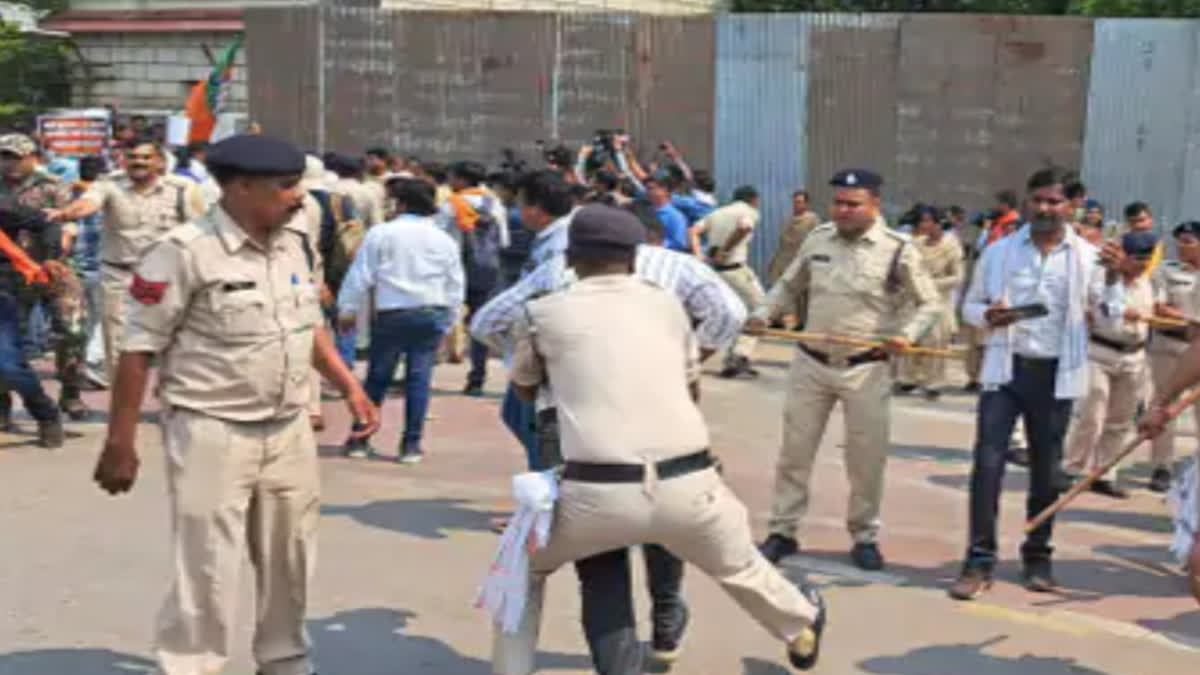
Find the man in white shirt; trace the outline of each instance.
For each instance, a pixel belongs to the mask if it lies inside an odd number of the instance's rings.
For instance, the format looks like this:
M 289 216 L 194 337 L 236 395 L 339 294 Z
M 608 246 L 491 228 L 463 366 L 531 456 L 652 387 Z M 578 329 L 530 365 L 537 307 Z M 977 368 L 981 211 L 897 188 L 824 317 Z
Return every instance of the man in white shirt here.
M 1049 167 L 1033 174 L 1027 183 L 1029 222 L 1014 233 L 986 247 L 962 307 L 965 321 L 988 331 L 981 376 L 984 391 L 980 399 L 970 492 L 970 543 L 962 573 L 948 593 L 957 600 L 971 600 L 990 587 L 997 554 L 996 526 L 1007 450 L 1015 421 L 1021 417 L 1028 437 L 1030 481 L 1026 512 L 1031 518 L 1056 500 L 1061 486 L 1057 478 L 1073 401 L 1085 395 L 1088 384 L 1088 312 L 1110 317 L 1123 315 L 1123 290 L 1115 270 L 1124 260 L 1119 246 L 1107 244 L 1102 252 L 1075 234 L 1068 224 L 1072 207 L 1063 189 L 1072 181 L 1069 173 Z M 1051 592 L 1056 585 L 1051 573 L 1052 519 L 1029 534 L 1021 548 L 1024 586 L 1032 592 Z M 1042 316 L 1023 316 L 1013 309 L 1040 304 Z
M 431 216 L 436 213 L 434 186 L 415 179 L 398 179 L 391 184 L 392 197 L 396 204 L 398 217 L 369 230 L 338 293 L 339 329 L 348 330 L 355 326 L 357 309 L 364 306 L 364 294 L 373 290 L 376 312 L 372 325 L 367 376 L 363 387 L 377 406 L 383 402 L 401 356 L 405 357 L 405 424 L 398 460 L 409 465 L 423 458 L 420 441 L 430 399 L 430 387 L 437 348 L 465 296 L 465 278 L 458 247 L 451 237 L 439 229 Z M 343 451 L 350 457 L 365 457 L 371 452 L 365 440 L 348 440 Z

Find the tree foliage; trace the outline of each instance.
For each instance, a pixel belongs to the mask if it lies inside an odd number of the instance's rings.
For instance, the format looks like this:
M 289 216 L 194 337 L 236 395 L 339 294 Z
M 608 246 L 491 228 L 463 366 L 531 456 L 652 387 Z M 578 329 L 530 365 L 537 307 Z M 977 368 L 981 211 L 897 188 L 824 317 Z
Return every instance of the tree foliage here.
M 907 0 L 732 0 L 731 8 L 737 12 L 935 12 L 968 13 L 1048 15 L 1077 15 L 1101 17 L 1200 17 L 1200 0 Z
M 65 105 L 69 102 L 70 76 L 67 46 L 63 39 L 22 33 L 14 26 L 0 23 L 0 125 L 8 126 L 27 123 L 39 112 L 50 107 Z M 32 0 L 24 3 L 38 10 L 58 10 L 65 6 L 67 0 Z

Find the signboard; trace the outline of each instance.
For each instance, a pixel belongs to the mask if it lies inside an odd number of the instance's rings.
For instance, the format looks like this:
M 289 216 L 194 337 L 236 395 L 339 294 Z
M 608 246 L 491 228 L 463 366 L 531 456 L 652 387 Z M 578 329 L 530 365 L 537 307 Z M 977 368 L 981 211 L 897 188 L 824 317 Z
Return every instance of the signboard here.
M 61 110 L 38 116 L 38 132 L 45 151 L 56 156 L 79 157 L 91 155 L 104 155 L 108 149 L 112 131 L 110 112 L 105 109 L 85 109 L 83 110 Z

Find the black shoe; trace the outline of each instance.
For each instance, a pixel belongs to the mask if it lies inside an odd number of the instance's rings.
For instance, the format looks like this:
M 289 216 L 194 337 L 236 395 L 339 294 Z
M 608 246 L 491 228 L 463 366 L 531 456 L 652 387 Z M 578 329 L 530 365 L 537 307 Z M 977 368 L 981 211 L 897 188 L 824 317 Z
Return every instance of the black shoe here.
M 802 583 L 799 590 L 817 609 L 817 615 L 812 625 L 788 645 L 788 653 L 789 661 L 793 667 L 802 670 L 811 670 L 816 664 L 819 657 L 822 635 L 827 622 L 827 609 L 823 598 L 816 587 Z
M 1023 584 L 1028 591 L 1038 593 L 1050 593 L 1057 590 L 1058 585 L 1052 574 L 1050 562 L 1029 563 L 1025 563 L 1022 573 Z
M 60 418 L 48 421 L 38 421 L 38 445 L 47 449 L 59 449 L 64 445 L 65 439 L 65 431 Z
M 929 388 L 925 388 L 922 393 L 925 399 L 931 402 L 935 402 L 939 400 L 941 396 L 941 392 L 937 390 Z
M 485 394 L 482 385 L 468 383 L 464 388 L 463 394 L 470 397 L 481 397 Z
M 0 431 L 11 433 L 16 432 L 18 429 L 17 425 L 12 421 L 11 409 L 0 409 Z
M 759 551 L 767 560 L 773 564 L 777 564 L 784 558 L 798 553 L 800 549 L 799 545 L 796 539 L 778 534 L 771 534 L 767 538 L 759 547 Z
M 875 542 L 866 542 L 864 543 L 856 543 L 850 553 L 852 560 L 857 567 L 866 571 L 878 571 L 884 569 L 884 559 Z
M 988 570 L 977 567 L 969 567 L 964 569 L 948 592 L 949 596 L 957 600 L 966 601 L 974 600 L 991 587 L 993 582 L 992 573 Z
M 1152 491 L 1159 493 L 1165 493 L 1171 488 L 1172 476 L 1170 470 L 1165 467 L 1158 467 L 1153 472 L 1148 487 Z
M 1114 481 L 1103 479 L 1098 479 L 1091 484 L 1090 491 L 1113 498 L 1118 499 L 1126 499 L 1129 497 L 1128 492 L 1116 485 Z
M 90 415 L 90 410 L 79 397 L 75 397 L 61 399 L 59 405 L 60 409 L 67 414 L 70 419 L 74 421 L 86 421 Z
M 420 463 L 423 459 L 423 452 L 419 446 L 415 445 L 409 445 L 403 447 L 397 459 L 398 463 L 409 465 Z
M 982 387 L 979 382 L 970 382 L 964 386 L 963 391 L 967 393 L 977 393 L 981 391 Z
M 656 621 L 653 627 L 650 656 L 651 660 L 661 665 L 668 666 L 677 661 L 681 653 L 681 642 L 690 619 L 690 612 L 685 604 L 679 603 L 676 614 L 672 621 Z
M 1030 465 L 1030 459 L 1028 453 L 1028 449 L 1024 447 L 1012 447 L 1006 453 L 1006 459 L 1008 463 L 1018 466 L 1027 467 Z
M 893 393 L 897 395 L 905 395 L 914 392 L 917 388 L 917 386 L 913 384 L 906 384 L 897 382 L 893 386 Z

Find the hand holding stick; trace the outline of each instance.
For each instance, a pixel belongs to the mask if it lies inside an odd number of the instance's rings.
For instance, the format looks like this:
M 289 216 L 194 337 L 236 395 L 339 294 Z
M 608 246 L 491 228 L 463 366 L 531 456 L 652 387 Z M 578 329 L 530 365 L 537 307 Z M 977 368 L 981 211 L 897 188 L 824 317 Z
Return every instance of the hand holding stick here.
M 1154 434 L 1148 431 L 1139 431 L 1138 435 L 1126 445 L 1120 453 L 1104 465 L 1095 468 L 1086 476 L 1077 482 L 1051 505 L 1045 509 L 1026 524 L 1025 532 L 1030 533 L 1056 514 L 1081 493 L 1090 488 L 1092 484 L 1115 466 L 1128 455 L 1138 448 L 1140 444 L 1152 438 Z M 1165 422 L 1172 420 L 1193 404 L 1200 399 L 1200 387 L 1183 396 L 1165 411 Z

